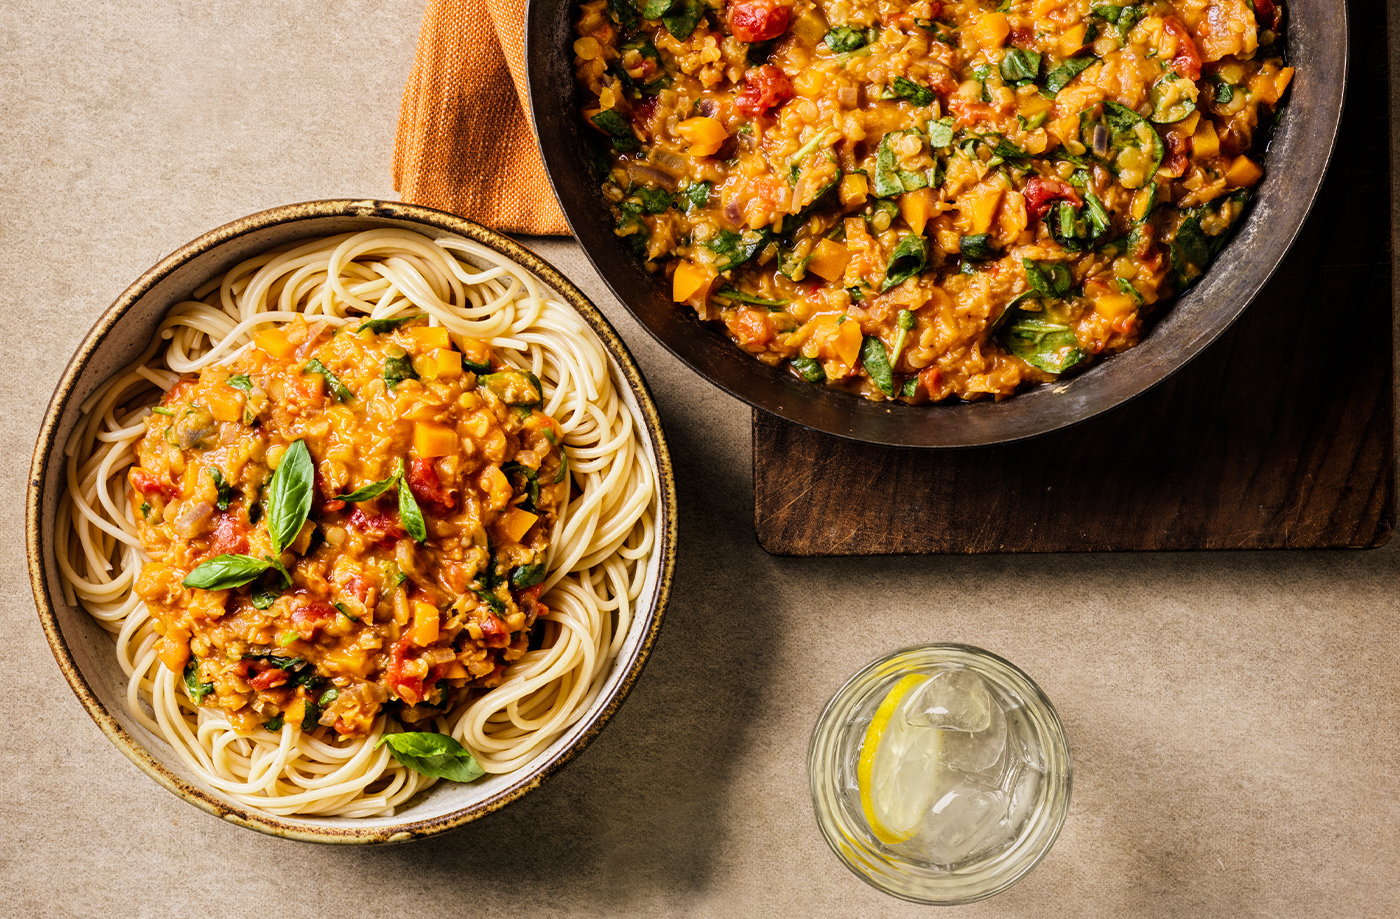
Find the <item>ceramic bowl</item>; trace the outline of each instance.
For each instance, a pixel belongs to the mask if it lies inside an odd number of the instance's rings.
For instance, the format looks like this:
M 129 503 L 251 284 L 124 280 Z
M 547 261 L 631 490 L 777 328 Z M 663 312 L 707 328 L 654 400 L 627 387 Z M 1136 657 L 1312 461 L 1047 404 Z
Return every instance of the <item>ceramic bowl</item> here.
M 578 289 L 549 264 L 510 239 L 470 221 L 428 208 L 374 200 L 330 200 L 283 206 L 245 217 L 206 233 L 160 261 L 127 289 L 93 326 L 66 369 L 46 412 L 33 458 L 27 502 L 27 537 L 30 578 L 41 622 L 58 664 L 85 709 L 114 744 L 145 773 L 188 802 L 237 824 L 275 835 L 317 842 L 372 843 L 420 838 L 456 828 L 520 798 L 566 764 L 602 729 L 637 680 L 655 638 L 670 589 L 676 542 L 676 502 L 669 455 L 656 407 L 632 356 L 609 322 Z M 530 270 L 586 320 L 608 352 L 620 392 L 644 422 L 646 449 L 658 481 L 658 560 L 637 603 L 638 612 L 601 693 L 582 718 L 523 769 L 466 784 L 438 783 L 393 816 L 369 818 L 279 817 L 243 805 L 206 786 L 183 765 L 166 743 L 136 722 L 125 708 L 126 679 L 113 652 L 113 639 L 82 610 L 65 601 L 50 539 L 64 488 L 63 451 L 82 404 L 95 389 L 140 354 L 167 310 L 201 283 L 256 253 L 291 241 L 380 227 L 407 228 L 435 236 L 457 236 L 485 245 Z

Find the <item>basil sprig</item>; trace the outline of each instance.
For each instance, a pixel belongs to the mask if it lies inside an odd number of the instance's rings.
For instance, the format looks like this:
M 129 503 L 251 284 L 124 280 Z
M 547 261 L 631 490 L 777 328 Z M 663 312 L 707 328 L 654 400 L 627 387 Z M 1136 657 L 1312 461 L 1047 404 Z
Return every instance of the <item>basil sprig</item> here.
M 456 740 L 446 735 L 432 732 L 401 732 L 384 735 L 375 747 L 387 745 L 394 758 L 403 765 L 422 774 L 461 783 L 472 782 L 486 773 L 469 750 L 461 746 Z
M 304 440 L 298 439 L 286 450 L 278 467 L 272 477 L 268 490 L 267 524 L 275 555 L 279 554 L 296 538 L 309 515 L 314 487 L 315 468 Z
M 345 494 L 337 495 L 334 500 L 339 500 L 354 503 L 369 501 L 381 495 L 390 488 L 394 486 L 399 477 L 397 473 L 384 479 L 377 481 Z
M 291 581 L 289 573 L 279 562 L 269 557 L 259 558 L 238 554 L 222 554 L 202 563 L 189 573 L 182 581 L 183 586 L 196 589 L 219 590 L 231 589 L 246 585 L 268 571 L 277 571 L 281 576 L 285 585 L 290 586 Z
M 406 530 L 415 541 L 421 543 L 426 541 L 427 537 L 426 525 L 422 512 L 407 483 L 400 473 L 398 477 L 398 501 L 400 518 Z
M 885 345 L 878 337 L 867 336 L 863 339 L 860 355 L 861 362 L 872 382 L 887 396 L 892 396 L 894 392 L 893 372 Z

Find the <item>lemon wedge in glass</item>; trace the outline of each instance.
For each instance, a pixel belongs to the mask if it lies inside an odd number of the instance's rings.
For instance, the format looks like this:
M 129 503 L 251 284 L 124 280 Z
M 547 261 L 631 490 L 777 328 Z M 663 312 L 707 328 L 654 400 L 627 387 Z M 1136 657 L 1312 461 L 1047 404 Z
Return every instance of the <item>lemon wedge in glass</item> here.
M 876 838 L 888 845 L 900 843 L 916 835 L 932 804 L 937 785 L 935 777 L 939 768 L 942 732 L 933 728 L 911 724 L 900 712 L 901 703 L 916 689 L 929 680 L 929 675 L 916 673 L 904 676 L 891 687 L 878 707 L 864 737 L 857 766 L 857 781 L 863 813 Z

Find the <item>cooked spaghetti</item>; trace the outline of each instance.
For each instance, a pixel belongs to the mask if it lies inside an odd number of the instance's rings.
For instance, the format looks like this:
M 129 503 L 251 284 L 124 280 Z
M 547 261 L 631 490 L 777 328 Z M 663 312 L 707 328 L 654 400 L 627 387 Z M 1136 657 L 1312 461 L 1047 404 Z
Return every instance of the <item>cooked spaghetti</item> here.
M 282 247 L 233 267 L 170 311 L 148 353 L 92 396 L 68 446 L 66 498 L 58 522 L 58 557 L 68 592 L 115 636 L 133 717 L 168 741 L 188 767 L 219 792 L 270 813 L 365 816 L 390 813 L 440 776 L 463 780 L 522 767 L 586 712 L 611 668 L 652 565 L 655 481 L 639 423 L 615 386 L 607 354 L 587 325 L 522 269 L 477 244 L 397 230 L 371 230 Z

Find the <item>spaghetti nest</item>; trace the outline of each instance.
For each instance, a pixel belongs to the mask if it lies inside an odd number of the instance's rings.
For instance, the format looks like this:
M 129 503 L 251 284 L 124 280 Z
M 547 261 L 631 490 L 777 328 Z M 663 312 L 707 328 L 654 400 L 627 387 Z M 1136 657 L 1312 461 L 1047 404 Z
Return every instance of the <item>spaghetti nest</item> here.
M 584 714 L 599 692 L 626 633 L 653 559 L 656 474 L 642 446 L 642 427 L 615 385 L 606 351 L 585 323 L 527 272 L 483 246 L 401 230 L 372 230 L 281 247 L 238 265 L 171 310 L 148 352 L 90 398 L 67 452 L 67 495 L 58 520 L 58 555 L 68 594 L 115 635 L 133 717 L 170 743 L 185 764 L 219 792 L 272 814 L 387 815 L 438 778 L 509 772 L 530 761 Z

